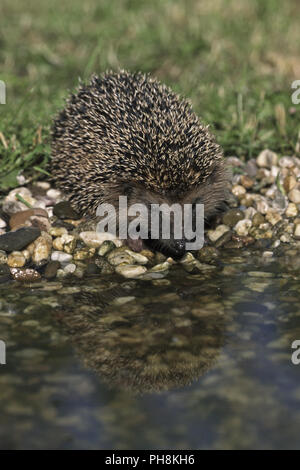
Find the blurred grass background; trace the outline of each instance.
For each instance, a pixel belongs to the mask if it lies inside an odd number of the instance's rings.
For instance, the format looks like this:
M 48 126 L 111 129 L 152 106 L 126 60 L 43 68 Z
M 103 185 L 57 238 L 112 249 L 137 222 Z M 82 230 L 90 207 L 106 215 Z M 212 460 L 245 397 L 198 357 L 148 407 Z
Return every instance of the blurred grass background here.
M 150 72 L 192 101 L 195 110 L 205 122 L 210 124 L 227 155 L 236 155 L 246 159 L 256 155 L 261 150 L 268 147 L 282 154 L 299 152 L 300 107 L 291 103 L 291 82 L 300 78 L 300 35 L 299 0 L 212 0 L 153 0 L 149 3 L 138 0 L 55 0 L 0 0 L 0 79 L 6 83 L 7 90 L 6 105 L 0 105 L 0 190 L 5 190 L 16 185 L 20 170 L 31 177 L 47 177 L 47 163 L 50 154 L 49 133 L 53 116 L 63 105 L 64 99 L 78 84 L 78 79 L 86 80 L 93 72 L 100 73 L 108 69 L 122 68 Z

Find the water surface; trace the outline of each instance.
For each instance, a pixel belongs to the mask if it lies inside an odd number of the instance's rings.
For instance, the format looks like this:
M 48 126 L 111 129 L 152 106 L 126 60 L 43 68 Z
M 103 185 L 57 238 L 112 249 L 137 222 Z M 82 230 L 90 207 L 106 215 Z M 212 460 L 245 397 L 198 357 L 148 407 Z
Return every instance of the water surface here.
M 7 364 L 0 366 L 0 448 L 5 449 L 224 449 L 300 448 L 300 367 L 291 362 L 291 343 L 300 337 L 300 265 L 297 252 L 289 249 L 270 259 L 255 251 L 225 251 L 216 266 L 206 265 L 201 273 L 191 275 L 177 266 L 164 281 L 140 281 L 124 280 L 117 276 L 91 277 L 40 282 L 29 286 L 14 282 L 0 285 L 0 338 L 6 342 Z

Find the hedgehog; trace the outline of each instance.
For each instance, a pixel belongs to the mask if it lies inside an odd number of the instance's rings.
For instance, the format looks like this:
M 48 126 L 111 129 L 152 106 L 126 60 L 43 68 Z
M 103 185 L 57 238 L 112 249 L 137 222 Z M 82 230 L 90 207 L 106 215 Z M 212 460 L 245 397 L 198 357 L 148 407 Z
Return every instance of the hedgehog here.
M 210 220 L 222 207 L 226 198 L 226 188 L 227 176 L 222 149 L 209 130 L 208 126 L 203 125 L 193 110 L 189 101 L 182 98 L 165 85 L 148 75 L 140 72 L 132 73 L 123 70 L 116 72 L 107 72 L 100 76 L 93 75 L 89 84 L 81 84 L 76 92 L 69 97 L 65 107 L 58 115 L 54 121 L 52 132 L 51 156 L 51 171 L 56 185 L 66 193 L 72 206 L 84 217 L 94 219 L 100 203 L 110 203 L 118 210 L 119 196 L 127 196 L 128 206 L 138 202 L 148 207 L 152 204 L 189 204 L 194 205 L 198 203 L 204 204 L 205 221 Z M 159 239 L 127 240 L 130 247 L 136 251 L 143 249 L 144 244 L 175 258 L 180 258 L 186 252 L 186 241 L 184 237 L 176 238 L 171 234 L 169 239 L 163 239 L 160 232 Z

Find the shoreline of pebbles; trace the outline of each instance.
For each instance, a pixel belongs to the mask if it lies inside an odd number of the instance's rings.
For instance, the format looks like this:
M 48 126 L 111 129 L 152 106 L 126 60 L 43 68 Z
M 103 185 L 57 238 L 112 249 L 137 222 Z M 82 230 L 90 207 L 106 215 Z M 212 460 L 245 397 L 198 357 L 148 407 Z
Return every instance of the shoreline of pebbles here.
M 43 181 L 33 183 L 30 187 L 23 186 L 10 191 L 0 203 L 0 282 L 15 280 L 25 282 L 31 282 L 42 279 L 61 279 L 68 276 L 74 276 L 81 278 L 86 275 L 117 274 L 123 277 L 146 280 L 163 279 L 176 262 L 160 253 L 146 249 L 138 253 L 132 251 L 119 240 L 106 233 L 101 234 L 86 228 L 85 220 L 80 217 L 64 199 L 61 192 L 51 187 L 50 183 Z M 280 247 L 300 247 L 300 159 L 295 156 L 279 156 L 267 148 L 254 159 L 244 162 L 235 157 L 230 157 L 226 160 L 232 171 L 230 182 L 230 196 L 228 200 L 228 210 L 216 218 L 215 227 L 206 231 L 206 244 L 199 252 L 187 253 L 179 262 L 187 273 L 199 273 L 212 265 L 217 258 L 219 249 L 241 249 L 253 245 L 260 249 L 263 257 L 270 258 L 276 256 L 276 250 Z

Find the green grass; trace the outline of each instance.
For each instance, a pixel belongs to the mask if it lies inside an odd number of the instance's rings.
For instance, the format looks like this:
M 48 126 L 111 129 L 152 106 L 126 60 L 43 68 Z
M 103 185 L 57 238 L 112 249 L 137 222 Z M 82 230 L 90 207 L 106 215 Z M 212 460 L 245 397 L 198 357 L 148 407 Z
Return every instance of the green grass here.
M 300 54 L 298 0 L 216 0 L 209 2 L 202 0 L 154 0 L 147 2 L 136 0 L 73 0 L 69 2 L 61 0 L 27 0 L 0 0 L 0 79 L 5 81 L 7 88 L 7 104 L 0 107 L 0 191 L 17 185 L 16 175 L 22 170 L 25 176 L 47 178 L 47 162 L 50 156 L 49 133 L 53 116 L 62 107 L 67 94 L 77 86 L 79 77 L 86 81 L 92 72 L 100 73 L 108 69 L 122 68 L 150 72 L 192 101 L 194 108 L 206 123 L 210 124 L 227 155 L 237 155 L 245 159 L 250 158 L 266 147 L 283 154 L 292 154 L 299 150 L 300 107 L 291 104 L 291 82 L 300 78 Z

